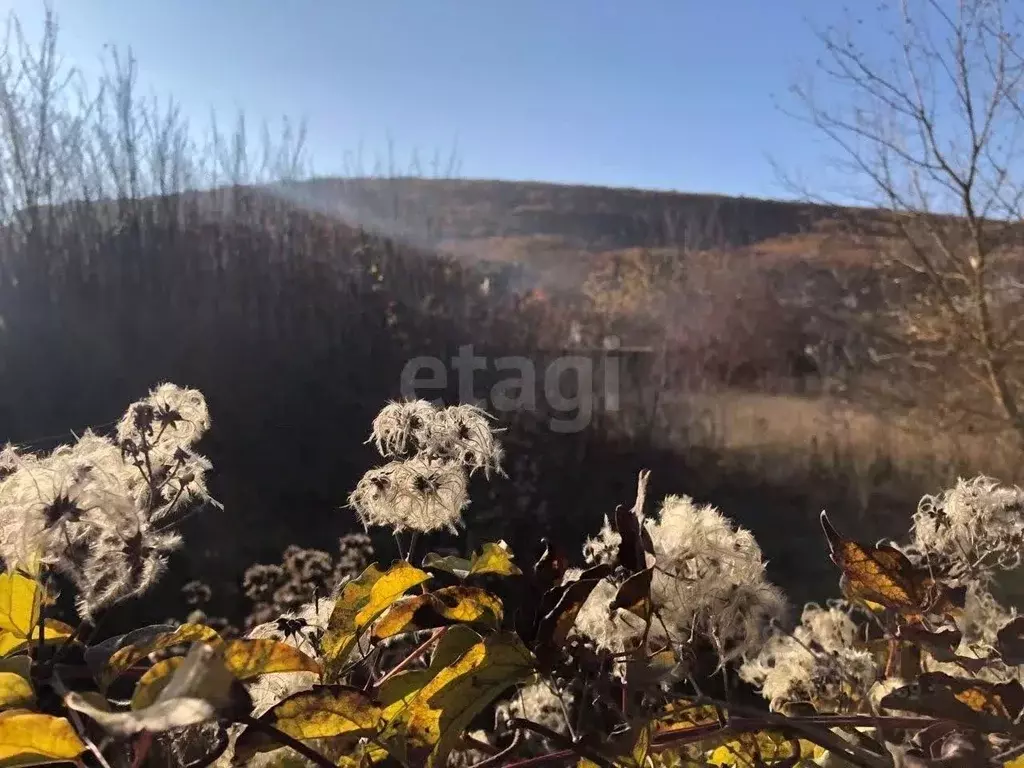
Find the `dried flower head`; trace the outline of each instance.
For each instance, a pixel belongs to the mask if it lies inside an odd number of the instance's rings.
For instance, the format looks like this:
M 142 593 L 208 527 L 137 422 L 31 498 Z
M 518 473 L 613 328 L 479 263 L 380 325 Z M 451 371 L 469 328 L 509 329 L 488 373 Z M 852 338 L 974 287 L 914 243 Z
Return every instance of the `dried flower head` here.
M 623 609 L 611 609 L 611 604 L 615 599 L 619 585 L 609 579 L 603 579 L 594 588 L 576 616 L 573 632 L 593 642 L 596 647 L 612 654 L 620 654 L 637 646 L 644 632 L 645 622 L 637 616 Z M 624 664 L 619 671 L 624 671 Z
M 583 547 L 583 554 L 585 562 L 591 566 L 602 564 L 611 564 L 615 562 L 622 539 L 621 535 L 612 529 L 611 523 L 606 515 L 602 528 L 597 535 L 586 540 Z
M 79 613 L 88 617 L 98 609 L 148 590 L 166 569 L 168 554 L 180 546 L 180 537 L 170 530 L 170 516 L 199 500 L 209 500 L 204 477 L 211 464 L 188 448 L 210 424 L 202 394 L 165 383 L 132 407 L 118 425 L 118 443 L 88 431 L 72 445 L 62 445 L 45 457 L 19 453 L 9 446 L 0 456 L 0 553 L 9 568 L 31 560 L 60 571 L 78 587 Z
M 787 605 L 782 591 L 765 580 L 765 568 L 760 549 L 750 531 L 734 527 L 715 507 L 695 504 L 689 497 L 671 496 L 664 500 L 657 521 L 644 521 L 653 546 L 656 567 L 652 581 L 651 596 L 664 622 L 669 641 L 675 644 L 688 643 L 694 636 L 702 635 L 710 639 L 724 662 L 759 648 L 771 625 L 785 616 Z
M 462 749 L 453 750 L 449 756 L 446 768 L 469 768 L 481 762 L 492 755 L 492 753 L 470 747 Z M 481 729 L 468 731 L 467 735 L 474 742 L 494 747 L 491 735 Z
M 77 606 L 81 617 L 93 617 L 98 610 L 114 603 L 140 595 L 152 587 L 166 570 L 168 556 L 181 546 L 182 539 L 176 532 L 153 529 L 145 520 L 138 520 L 135 525 L 121 525 L 103 532 L 89 543 L 89 549 L 80 569 L 71 574 L 77 589 Z
M 387 457 L 402 457 L 423 449 L 427 445 L 431 425 L 437 416 L 437 408 L 429 402 L 422 400 L 394 401 L 387 404 L 378 414 L 373 421 L 370 441 L 374 442 L 381 455 Z
M 399 457 L 390 464 L 367 471 L 350 495 L 348 505 L 356 511 L 365 526 L 375 525 L 389 527 L 396 533 L 406 530 L 428 532 L 443 529 L 455 532 L 462 521 L 461 514 L 468 501 L 467 488 L 469 475 L 481 468 L 488 477 L 492 471 L 501 472 L 502 448 L 495 438 L 486 413 L 473 405 L 459 405 L 441 409 L 421 400 L 388 403 L 375 419 L 370 439 L 384 456 Z
M 172 457 L 180 448 L 188 448 L 195 444 L 210 427 L 210 416 L 204 396 L 198 390 L 182 388 L 170 383 L 162 383 L 151 391 L 147 397 L 131 405 L 117 425 L 116 432 L 118 442 L 130 457 L 136 458 L 147 449 L 164 458 Z
M 911 548 L 920 557 L 943 568 L 951 576 L 967 583 L 973 580 L 989 580 L 996 570 L 1010 570 L 1019 566 L 1024 548 L 1024 490 L 1002 486 L 985 476 L 970 480 L 959 479 L 956 486 L 936 496 L 927 496 L 922 499 L 913 520 Z
M 425 451 L 429 457 L 433 456 L 462 464 L 471 473 L 482 469 L 488 478 L 492 472 L 501 473 L 501 463 L 504 455 L 501 444 L 496 438 L 487 413 L 478 407 L 465 403 L 437 411 L 429 429 L 429 435 Z
M 363 533 L 350 533 L 339 538 L 338 553 L 334 566 L 331 593 L 342 583 L 361 574 L 374 559 L 375 555 L 373 545 L 370 537 Z
M 779 631 L 770 637 L 758 653 L 747 659 L 740 667 L 740 674 L 743 679 L 759 687 L 775 711 L 790 703 L 811 703 L 820 712 L 854 711 L 868 696 L 880 673 L 873 655 L 868 651 L 854 646 L 858 628 L 840 604 L 824 608 L 815 604 L 808 604 L 803 611 L 800 623 L 790 635 Z
M 382 409 L 374 421 L 369 441 L 374 443 L 384 457 L 406 458 L 417 455 L 433 463 L 459 463 L 471 472 L 482 469 L 488 477 L 492 471 L 499 472 L 503 453 L 500 443 L 496 439 L 487 413 L 474 405 L 462 404 L 441 409 L 422 399 L 390 403 Z
M 567 717 L 572 717 L 573 697 L 568 691 L 558 692 L 549 681 L 539 680 L 519 688 L 511 698 L 498 704 L 495 709 L 495 733 L 502 733 L 510 730 L 509 722 L 516 718 L 526 719 L 543 726 L 559 734 L 566 735 L 571 733 Z M 526 732 L 523 746 L 528 753 L 548 750 L 553 747 L 547 740 L 532 732 Z
M 408 460 L 394 462 L 366 473 L 350 496 L 349 503 L 366 526 L 374 525 L 388 527 L 397 532 L 405 530 L 424 532 L 446 529 L 455 532 L 461 521 L 462 510 L 468 504 L 466 472 L 459 464 L 433 464 L 416 457 Z
M 65 563 L 69 555 L 104 530 L 133 519 L 138 513 L 130 467 L 125 466 L 113 445 L 105 441 L 106 452 L 99 450 L 101 442 L 90 435 L 74 447 L 62 446 L 46 457 L 23 455 L 13 461 L 17 468 L 0 481 L 0 553 L 9 567 L 38 556 L 43 564 L 56 566 Z
M 594 641 L 597 646 L 616 654 L 634 647 L 644 637 L 663 646 L 683 647 L 702 637 L 712 643 L 723 663 L 759 648 L 771 625 L 785 614 L 787 604 L 781 591 L 766 581 L 760 548 L 749 531 L 735 527 L 713 507 L 696 505 L 687 497 L 669 496 L 664 501 L 657 520 L 642 520 L 655 552 L 647 555 L 648 565 L 654 568 L 649 595 L 659 619 L 648 628 L 635 614 L 610 607 L 622 582 L 619 576 L 603 580 L 594 589 L 575 620 L 575 632 Z M 583 550 L 589 564 L 614 562 L 621 537 L 606 520 L 598 536 L 588 540 Z

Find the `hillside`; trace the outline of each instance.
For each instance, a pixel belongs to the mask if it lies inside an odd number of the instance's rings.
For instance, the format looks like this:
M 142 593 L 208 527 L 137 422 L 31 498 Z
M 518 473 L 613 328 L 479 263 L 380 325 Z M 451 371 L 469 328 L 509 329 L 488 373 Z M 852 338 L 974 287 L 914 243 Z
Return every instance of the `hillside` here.
M 619 251 L 639 247 L 729 248 L 756 254 L 770 262 L 792 262 L 826 254 L 831 263 L 861 262 L 865 254 L 842 235 L 843 225 L 855 217 L 859 228 L 884 229 L 884 213 L 865 209 L 849 209 L 798 202 L 642 190 L 528 182 L 399 178 L 395 179 L 320 179 L 275 188 L 275 193 L 298 205 L 403 241 L 452 253 L 464 258 L 520 265 L 543 285 L 570 285 L 583 278 L 599 260 Z

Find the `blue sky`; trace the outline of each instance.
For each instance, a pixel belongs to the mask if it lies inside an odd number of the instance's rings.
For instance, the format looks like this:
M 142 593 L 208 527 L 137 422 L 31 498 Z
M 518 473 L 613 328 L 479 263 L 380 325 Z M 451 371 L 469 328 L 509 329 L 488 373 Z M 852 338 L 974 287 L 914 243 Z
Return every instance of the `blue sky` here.
M 69 62 L 94 71 L 104 43 L 134 47 L 142 84 L 160 94 L 175 94 L 189 116 L 202 123 L 213 106 L 227 119 L 239 107 L 253 120 L 305 117 L 318 173 L 342 169 L 345 157 L 361 150 L 365 166 L 384 155 L 389 135 L 401 166 L 415 149 L 425 157 L 457 147 L 461 176 L 546 180 L 778 197 L 786 195 L 768 158 L 815 184 L 823 150 L 812 131 L 775 108 L 795 77 L 810 66 L 820 51 L 807 20 L 822 24 L 841 19 L 841 3 L 820 0 L 374 0 L 52 0 L 61 22 L 61 49 Z M 38 29 L 43 0 L 1 0 L 33 30 Z

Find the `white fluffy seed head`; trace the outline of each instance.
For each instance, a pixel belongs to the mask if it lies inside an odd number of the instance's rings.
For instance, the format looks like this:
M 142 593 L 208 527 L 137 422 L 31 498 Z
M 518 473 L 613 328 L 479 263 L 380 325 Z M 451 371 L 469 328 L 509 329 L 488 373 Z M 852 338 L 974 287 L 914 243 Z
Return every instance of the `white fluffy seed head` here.
M 163 462 L 167 462 L 180 449 L 191 448 L 210 428 L 210 417 L 205 397 L 198 390 L 180 387 L 170 383 L 163 383 L 154 388 L 145 398 L 132 404 L 117 425 L 116 430 L 118 444 L 138 450 L 145 446 Z
M 960 479 L 954 487 L 941 494 L 923 497 L 913 519 L 911 546 L 916 554 L 947 569 L 950 575 L 965 583 L 990 580 L 998 570 L 1010 570 L 1019 566 L 1024 548 L 1024 491 L 1018 488 L 1002 486 L 990 478 L 978 477 L 970 480 Z
M 464 404 L 441 408 L 421 399 L 387 403 L 374 420 L 370 438 L 382 456 L 392 458 L 406 458 L 417 455 L 433 463 L 453 463 L 463 465 L 470 473 L 481 470 L 489 477 L 492 472 L 501 472 L 503 450 L 495 435 L 487 413 L 474 405 Z
M 809 603 L 804 609 L 800 624 L 789 634 L 780 631 L 773 634 L 756 653 L 749 656 L 740 667 L 740 676 L 760 689 L 775 711 L 790 703 L 812 703 L 819 712 L 842 712 L 854 710 L 869 700 L 869 694 L 880 673 L 873 655 L 869 651 L 853 646 L 858 629 L 847 613 L 838 606 L 824 607 Z
M 523 686 L 509 699 L 497 705 L 495 713 L 495 723 L 497 731 L 505 730 L 507 722 L 514 718 L 523 718 L 547 727 L 556 732 L 564 734 L 569 733 L 564 713 L 571 710 L 572 698 L 568 693 L 558 693 L 550 682 L 540 680 Z
M 637 616 L 623 609 L 612 610 L 610 606 L 617 594 L 619 585 L 607 578 L 601 580 L 593 589 L 575 618 L 573 632 L 590 640 L 599 648 L 613 654 L 619 654 L 636 647 L 639 643 L 644 631 L 644 621 Z
M 773 623 L 785 616 L 787 604 L 781 591 L 766 581 L 760 549 L 750 532 L 733 526 L 715 507 L 696 505 L 689 497 L 667 496 L 656 520 L 642 520 L 654 550 L 647 555 L 647 564 L 654 567 L 650 596 L 658 618 L 645 633 L 645 621 L 622 609 L 610 610 L 622 580 L 605 579 L 597 585 L 577 617 L 574 631 L 594 641 L 597 646 L 616 654 L 636 646 L 646 633 L 648 642 L 680 648 L 702 638 L 714 644 L 722 664 L 759 648 Z M 600 533 L 587 541 L 583 551 L 589 564 L 614 563 L 621 538 L 606 519 Z
M 179 536 L 170 530 L 170 514 L 195 501 L 209 499 L 204 478 L 210 463 L 189 448 L 209 426 L 209 416 L 202 394 L 165 383 L 130 408 L 118 426 L 116 442 L 88 431 L 72 445 L 62 445 L 45 457 L 19 453 L 9 446 L 0 453 L 0 555 L 10 569 L 23 562 L 37 561 L 66 575 L 78 587 L 78 607 L 82 616 L 148 590 L 166 569 L 168 555 L 182 544 Z
M 501 473 L 502 449 L 495 436 L 485 412 L 471 404 L 439 408 L 421 399 L 388 403 L 375 418 L 370 438 L 383 456 L 397 457 L 389 463 L 366 472 L 350 495 L 348 505 L 356 511 L 364 525 L 388 527 L 396 533 L 403 531 L 428 532 L 444 529 L 456 533 L 462 522 L 462 510 L 467 506 L 469 476 L 481 468 L 488 477 L 492 471 Z
M 378 414 L 373 421 L 370 441 L 374 442 L 383 457 L 401 457 L 420 450 L 428 441 L 429 429 L 437 413 L 436 407 L 424 400 L 390 401 Z
M 750 531 L 733 526 L 715 507 L 695 504 L 689 497 L 670 496 L 664 500 L 657 521 L 645 521 L 653 545 L 656 568 L 652 581 L 651 596 L 667 627 L 670 643 L 686 643 L 696 635 L 704 635 L 713 642 L 723 662 L 746 654 L 760 646 L 772 623 L 785 617 L 787 606 L 783 593 L 766 579 L 761 551 Z
M 89 539 L 100 531 L 133 519 L 138 514 L 133 469 L 126 466 L 112 443 L 88 434 L 75 446 L 61 446 L 49 455 L 42 457 L 27 455 L 17 457 L 14 468 L 0 483 L 0 554 L 9 567 L 15 567 L 21 562 L 37 557 L 46 565 L 55 565 L 65 560 L 69 550 Z
M 588 538 L 585 542 L 583 548 L 584 561 L 590 566 L 601 564 L 614 564 L 622 539 L 621 535 L 612 529 L 610 521 L 606 516 L 602 527 L 596 536 Z
M 455 532 L 461 523 L 461 512 L 468 503 L 466 473 L 459 464 L 433 464 L 415 457 L 404 461 L 396 461 L 366 473 L 350 496 L 349 503 L 366 526 L 373 525 L 387 527 L 396 532 L 407 530 L 426 532 L 444 529 Z

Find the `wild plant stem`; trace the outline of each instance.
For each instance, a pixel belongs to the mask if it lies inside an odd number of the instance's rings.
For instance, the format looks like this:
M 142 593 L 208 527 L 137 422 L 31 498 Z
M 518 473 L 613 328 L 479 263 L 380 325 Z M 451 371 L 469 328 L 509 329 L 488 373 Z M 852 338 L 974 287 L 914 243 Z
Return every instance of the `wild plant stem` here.
M 614 764 L 602 755 L 588 746 L 578 742 L 575 743 L 563 735 L 535 722 L 522 718 L 513 718 L 508 722 L 511 727 L 529 730 L 545 738 L 549 741 L 568 750 L 570 754 L 575 754 L 592 762 L 601 768 L 614 768 Z M 513 764 L 521 767 L 521 763 Z
M 420 657 L 436 642 L 446 633 L 448 627 L 442 627 L 437 629 L 422 643 L 416 648 L 404 659 L 386 674 L 377 682 L 375 687 L 378 687 L 392 677 L 403 671 L 411 664 Z
M 517 729 L 510 744 L 502 750 L 490 755 L 485 759 L 470 766 L 470 768 L 493 768 L 502 764 L 503 760 L 514 752 L 518 747 L 521 741 L 522 735 L 522 731 Z
M 74 728 L 87 748 L 95 757 L 101 768 L 111 768 L 110 763 L 106 760 L 98 746 L 91 740 L 78 712 L 70 707 L 66 707 L 67 713 Z M 69 691 L 58 674 L 55 671 L 51 680 L 51 686 L 56 693 L 63 699 Z
M 335 768 L 334 763 L 323 755 L 300 741 L 265 722 L 247 715 L 246 717 L 237 721 L 264 734 L 279 743 L 292 749 L 322 768 Z

